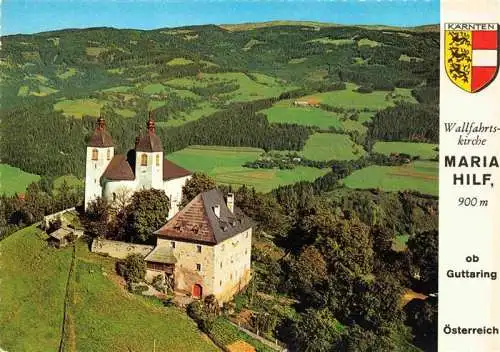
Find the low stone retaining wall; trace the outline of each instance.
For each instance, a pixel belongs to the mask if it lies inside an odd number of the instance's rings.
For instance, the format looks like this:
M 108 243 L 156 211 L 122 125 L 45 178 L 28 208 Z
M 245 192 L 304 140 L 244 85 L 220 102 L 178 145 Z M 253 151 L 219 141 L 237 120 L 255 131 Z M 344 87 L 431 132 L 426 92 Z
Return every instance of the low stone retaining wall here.
M 101 239 L 95 239 L 92 243 L 91 252 L 97 253 L 111 256 L 112 257 L 120 259 L 124 259 L 130 254 L 139 254 L 145 257 L 147 255 L 155 248 L 151 245 L 144 245 L 128 243 L 124 242 Z
M 51 222 L 60 217 L 65 213 L 75 211 L 76 211 L 74 206 L 71 208 L 65 209 L 56 213 L 51 214 L 43 217 L 42 226 L 45 230 L 46 229 L 49 227 L 50 222 Z

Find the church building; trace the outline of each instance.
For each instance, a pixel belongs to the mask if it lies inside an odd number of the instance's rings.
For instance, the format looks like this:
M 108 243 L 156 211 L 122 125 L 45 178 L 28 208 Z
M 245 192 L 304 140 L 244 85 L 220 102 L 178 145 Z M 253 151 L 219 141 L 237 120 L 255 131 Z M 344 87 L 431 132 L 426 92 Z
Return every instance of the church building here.
M 106 198 L 111 204 L 118 199 L 128 198 L 136 191 L 143 189 L 155 189 L 164 190 L 171 202 L 168 218 L 173 217 L 179 210 L 179 205 L 182 199 L 182 189 L 186 182 L 192 176 L 191 172 L 169 161 L 164 158 L 161 140 L 155 133 L 155 124 L 151 117 L 147 122 L 147 134 L 137 137 L 134 149 L 130 150 L 127 155 L 115 154 L 112 137 L 106 130 L 105 122 L 103 118 L 98 119 L 96 128 L 87 145 L 85 187 L 85 210 L 89 203 L 99 197 Z

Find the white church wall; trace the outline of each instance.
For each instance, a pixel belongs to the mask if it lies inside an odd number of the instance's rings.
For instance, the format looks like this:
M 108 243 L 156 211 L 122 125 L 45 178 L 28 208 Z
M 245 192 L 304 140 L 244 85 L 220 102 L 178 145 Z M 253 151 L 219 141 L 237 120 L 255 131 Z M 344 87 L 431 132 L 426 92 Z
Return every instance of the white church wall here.
M 104 185 L 103 196 L 105 198 L 111 203 L 117 198 L 121 199 L 125 196 L 129 199 L 137 189 L 137 184 L 135 180 L 128 180 L 114 181 L 106 180 Z
M 97 197 L 102 196 L 102 189 L 100 179 L 114 155 L 114 147 L 103 148 L 87 147 L 86 158 L 85 188 L 85 210 L 87 207 L 88 203 L 96 199 Z M 97 150 L 98 155 L 97 160 L 93 160 L 93 150 Z
M 136 175 L 137 185 L 138 189 L 145 188 L 147 189 L 152 188 L 159 189 L 163 189 L 163 152 L 155 152 L 151 153 L 141 152 L 136 152 Z M 144 154 L 147 158 L 147 165 L 142 165 L 142 160 Z
M 179 210 L 179 206 L 182 200 L 182 189 L 185 184 L 192 176 L 186 176 L 166 181 L 164 181 L 164 189 L 171 202 L 171 210 L 170 208 L 168 219 L 172 218 Z

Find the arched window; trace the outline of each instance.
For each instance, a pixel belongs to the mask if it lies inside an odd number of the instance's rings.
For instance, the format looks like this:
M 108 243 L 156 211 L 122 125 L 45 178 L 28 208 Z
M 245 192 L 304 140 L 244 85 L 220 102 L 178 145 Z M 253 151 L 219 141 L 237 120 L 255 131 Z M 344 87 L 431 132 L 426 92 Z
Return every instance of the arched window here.
M 92 152 L 92 160 L 98 160 L 98 151 L 97 149 L 93 149 Z
M 146 154 L 142 154 L 141 157 L 141 166 L 147 166 L 147 163 L 148 159 Z
M 110 160 L 111 158 L 111 150 L 109 149 L 107 149 L 107 160 Z
M 117 196 L 115 192 L 112 193 L 113 201 L 116 201 Z
M 156 166 L 160 166 L 160 156 L 158 153 L 156 156 Z

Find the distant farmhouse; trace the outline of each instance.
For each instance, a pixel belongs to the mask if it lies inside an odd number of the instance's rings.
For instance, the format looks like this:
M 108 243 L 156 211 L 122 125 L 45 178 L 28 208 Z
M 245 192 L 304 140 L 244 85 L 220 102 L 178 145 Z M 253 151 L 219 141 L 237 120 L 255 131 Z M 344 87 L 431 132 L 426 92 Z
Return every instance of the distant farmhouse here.
M 87 146 L 85 186 L 85 210 L 89 203 L 99 197 L 105 198 L 112 203 L 118 198 L 129 196 L 134 192 L 141 189 L 155 189 L 164 190 L 171 202 L 168 218 L 176 214 L 182 197 L 182 188 L 191 176 L 191 172 L 169 161 L 164 159 L 161 139 L 155 134 L 155 122 L 150 118 L 147 123 L 147 131 L 145 135 L 137 137 L 134 149 L 130 150 L 126 155 L 114 154 L 114 146 L 111 136 L 106 130 L 104 119 L 98 118 L 97 126 Z

